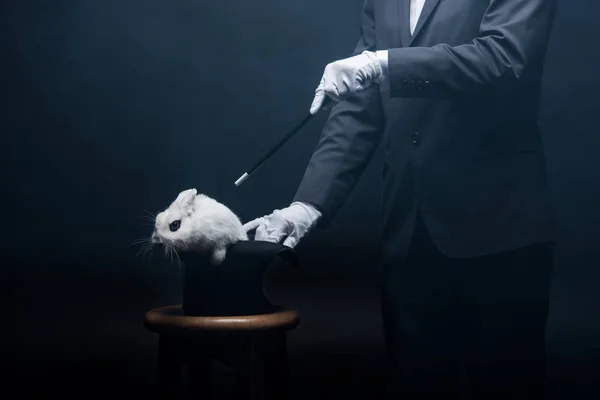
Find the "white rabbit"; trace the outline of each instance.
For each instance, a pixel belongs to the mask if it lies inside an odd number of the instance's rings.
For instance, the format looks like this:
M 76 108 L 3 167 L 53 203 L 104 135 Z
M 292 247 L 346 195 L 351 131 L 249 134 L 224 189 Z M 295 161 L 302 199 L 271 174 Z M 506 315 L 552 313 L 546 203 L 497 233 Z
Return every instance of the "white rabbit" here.
M 240 220 L 229 208 L 215 200 L 203 194 L 197 194 L 197 189 L 189 189 L 180 193 L 174 202 L 165 210 L 156 215 L 155 228 L 151 239 L 153 244 L 165 246 L 165 251 L 174 250 L 178 252 L 194 252 L 208 256 L 212 265 L 219 265 L 225 260 L 228 247 L 237 242 L 248 238 Z

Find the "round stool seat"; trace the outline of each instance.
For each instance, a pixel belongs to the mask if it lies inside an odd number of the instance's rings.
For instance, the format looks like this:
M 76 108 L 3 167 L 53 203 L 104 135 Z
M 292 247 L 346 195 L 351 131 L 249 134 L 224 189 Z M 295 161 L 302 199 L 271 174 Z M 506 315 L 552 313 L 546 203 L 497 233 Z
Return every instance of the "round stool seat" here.
M 150 332 L 161 333 L 179 331 L 214 332 L 253 332 L 273 330 L 289 330 L 295 328 L 299 323 L 298 313 L 293 310 L 278 309 L 272 313 L 259 315 L 237 316 L 220 317 L 218 316 L 191 316 L 185 315 L 181 305 L 157 308 L 147 312 L 144 317 L 144 325 Z

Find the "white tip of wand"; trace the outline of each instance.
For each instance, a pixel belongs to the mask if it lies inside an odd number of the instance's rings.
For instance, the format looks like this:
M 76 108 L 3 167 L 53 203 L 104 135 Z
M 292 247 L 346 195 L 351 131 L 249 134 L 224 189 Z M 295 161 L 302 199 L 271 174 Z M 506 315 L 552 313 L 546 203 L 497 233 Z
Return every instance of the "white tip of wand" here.
M 238 186 L 245 181 L 248 177 L 249 176 L 248 173 L 245 173 L 235 181 L 235 186 Z

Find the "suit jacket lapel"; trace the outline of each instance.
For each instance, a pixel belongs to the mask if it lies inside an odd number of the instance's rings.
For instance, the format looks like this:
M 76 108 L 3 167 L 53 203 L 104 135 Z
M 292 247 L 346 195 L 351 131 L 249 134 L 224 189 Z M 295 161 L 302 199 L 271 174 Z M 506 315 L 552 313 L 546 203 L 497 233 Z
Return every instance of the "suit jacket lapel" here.
M 426 0 L 421 13 L 420 17 L 416 26 L 413 34 L 409 41 L 403 42 L 405 46 L 411 46 L 415 39 L 419 34 L 425 24 L 433 13 L 440 0 Z M 408 16 L 406 21 L 410 21 L 410 12 L 409 8 L 405 8 Z M 402 0 L 408 3 L 408 7 L 410 7 L 410 0 Z
M 410 26 L 410 4 L 411 0 L 396 0 L 398 8 L 398 14 L 399 18 L 398 25 L 400 28 L 400 35 L 402 46 L 407 47 L 411 41 Z

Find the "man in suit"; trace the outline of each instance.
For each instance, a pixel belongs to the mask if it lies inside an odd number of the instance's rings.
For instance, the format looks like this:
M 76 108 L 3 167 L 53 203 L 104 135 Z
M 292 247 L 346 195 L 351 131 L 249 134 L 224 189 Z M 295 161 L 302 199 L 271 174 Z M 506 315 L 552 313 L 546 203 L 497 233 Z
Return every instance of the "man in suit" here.
M 327 96 L 335 102 L 292 205 L 245 224 L 246 231 L 256 230 L 255 239 L 281 242 L 293 248 L 314 226 L 327 226 L 350 193 L 382 139 L 384 143 L 382 234 L 383 287 L 382 315 L 390 363 L 390 393 L 403 393 L 408 399 L 430 393 L 458 396 L 462 370 L 466 372 L 469 388 L 476 398 L 539 398 L 543 389 L 545 362 L 544 332 L 547 319 L 554 227 L 546 185 L 545 159 L 537 121 L 543 63 L 555 11 L 555 0 L 365 0 L 362 16 L 361 36 L 353 56 L 327 65 L 310 110 L 317 113 Z

